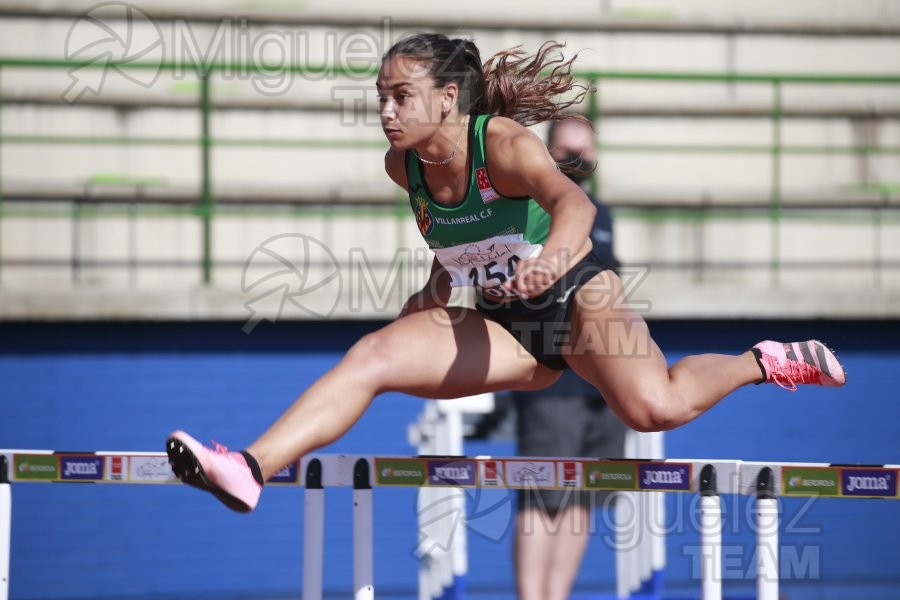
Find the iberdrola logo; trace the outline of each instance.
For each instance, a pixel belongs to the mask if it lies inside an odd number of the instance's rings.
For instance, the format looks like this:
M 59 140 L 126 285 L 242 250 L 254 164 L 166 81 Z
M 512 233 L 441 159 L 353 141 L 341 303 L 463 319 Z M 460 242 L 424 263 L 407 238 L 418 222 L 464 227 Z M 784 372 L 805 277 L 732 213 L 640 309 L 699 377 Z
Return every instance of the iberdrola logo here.
M 417 225 L 421 234 L 425 236 L 429 235 L 433 230 L 434 226 L 434 219 L 428 207 L 428 204 L 426 200 L 420 197 L 416 197 L 415 201 L 416 203 L 415 214 Z
M 812 479 L 808 477 L 806 478 L 798 476 L 794 476 L 789 479 L 788 484 L 790 488 L 798 488 L 821 487 L 829 488 L 836 487 L 836 482 L 829 479 Z

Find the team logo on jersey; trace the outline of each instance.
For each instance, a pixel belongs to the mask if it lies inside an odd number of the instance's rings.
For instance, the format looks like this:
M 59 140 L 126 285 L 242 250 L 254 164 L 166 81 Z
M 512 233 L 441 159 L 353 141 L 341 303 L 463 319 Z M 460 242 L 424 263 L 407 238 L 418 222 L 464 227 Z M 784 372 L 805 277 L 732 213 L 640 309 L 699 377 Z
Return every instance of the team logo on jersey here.
M 486 204 L 498 199 L 500 196 L 494 189 L 489 181 L 485 167 L 482 167 L 475 170 L 476 180 L 480 194 L 484 203 Z
M 416 197 L 415 202 L 416 200 L 415 214 L 417 225 L 421 234 L 425 236 L 429 235 L 434 229 L 434 219 L 428 207 L 427 201 L 420 197 Z

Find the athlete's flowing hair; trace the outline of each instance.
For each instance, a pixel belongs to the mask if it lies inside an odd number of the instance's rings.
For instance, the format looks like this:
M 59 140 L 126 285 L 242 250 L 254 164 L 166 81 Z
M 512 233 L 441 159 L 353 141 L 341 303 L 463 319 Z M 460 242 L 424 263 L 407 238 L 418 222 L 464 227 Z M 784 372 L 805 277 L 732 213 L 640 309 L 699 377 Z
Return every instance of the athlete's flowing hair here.
M 537 123 L 572 118 L 591 123 L 582 116 L 562 111 L 581 101 L 590 89 L 575 82 L 570 69 L 577 56 L 565 60 L 560 51 L 563 45 L 552 41 L 544 43 L 535 55 L 529 56 L 519 46 L 499 52 L 483 63 L 478 49 L 472 41 L 461 39 L 452 39 L 440 34 L 420 33 L 403 38 L 388 50 L 383 60 L 396 56 L 409 56 L 421 62 L 439 87 L 455 82 L 459 87 L 458 104 L 460 113 L 473 115 L 486 114 L 508 117 L 526 127 Z M 575 93 L 566 99 L 560 99 L 561 94 Z

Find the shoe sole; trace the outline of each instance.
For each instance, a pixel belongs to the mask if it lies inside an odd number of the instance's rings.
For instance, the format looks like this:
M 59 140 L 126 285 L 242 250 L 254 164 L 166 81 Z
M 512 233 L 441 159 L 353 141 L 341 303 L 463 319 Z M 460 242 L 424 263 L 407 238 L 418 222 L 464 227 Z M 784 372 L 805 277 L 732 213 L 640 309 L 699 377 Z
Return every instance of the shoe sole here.
M 169 437 L 166 444 L 166 449 L 170 465 L 174 474 L 184 483 L 211 493 L 229 508 L 237 512 L 248 513 L 252 510 L 247 504 L 224 490 L 209 479 L 199 461 L 187 445 L 177 438 Z

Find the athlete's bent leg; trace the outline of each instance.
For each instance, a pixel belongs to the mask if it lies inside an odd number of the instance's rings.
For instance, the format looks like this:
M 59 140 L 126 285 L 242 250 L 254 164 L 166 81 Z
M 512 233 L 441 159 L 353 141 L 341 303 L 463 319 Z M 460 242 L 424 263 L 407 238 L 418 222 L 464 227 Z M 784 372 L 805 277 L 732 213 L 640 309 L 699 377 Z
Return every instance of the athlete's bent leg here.
M 572 331 L 566 360 L 579 374 L 598 388 L 608 403 L 624 422 L 638 431 L 658 431 L 672 429 L 692 420 L 706 411 L 735 389 L 762 380 L 761 367 L 751 351 L 736 356 L 707 354 L 684 357 L 669 368 L 661 351 L 651 337 L 646 322 L 629 306 L 620 280 L 612 271 L 605 271 L 596 276 L 578 292 L 571 317 Z

